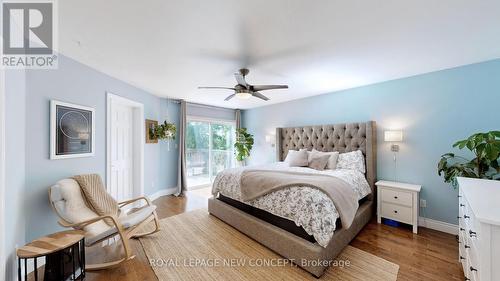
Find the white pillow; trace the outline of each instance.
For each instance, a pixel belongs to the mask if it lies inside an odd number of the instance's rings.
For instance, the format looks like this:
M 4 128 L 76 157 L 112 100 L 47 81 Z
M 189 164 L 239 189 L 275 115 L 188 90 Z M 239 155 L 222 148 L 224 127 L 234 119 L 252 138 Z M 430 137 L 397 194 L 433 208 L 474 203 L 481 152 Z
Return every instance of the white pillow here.
M 357 170 L 363 173 L 366 173 L 364 157 L 363 152 L 359 150 L 351 152 L 339 154 L 337 165 L 337 169 L 346 169 Z
M 336 152 L 322 152 L 315 149 L 313 149 L 309 154 L 308 161 L 311 162 L 312 158 L 317 157 L 321 155 L 329 155 L 330 157 L 327 164 L 326 169 L 330 169 L 332 170 L 336 169 L 337 165 L 338 158 L 339 156 L 339 152 L 335 151 Z
M 285 162 L 291 167 L 301 167 L 308 166 L 308 153 L 306 149 L 302 149 L 299 151 L 293 150 L 289 150 L 287 155 L 285 159 Z

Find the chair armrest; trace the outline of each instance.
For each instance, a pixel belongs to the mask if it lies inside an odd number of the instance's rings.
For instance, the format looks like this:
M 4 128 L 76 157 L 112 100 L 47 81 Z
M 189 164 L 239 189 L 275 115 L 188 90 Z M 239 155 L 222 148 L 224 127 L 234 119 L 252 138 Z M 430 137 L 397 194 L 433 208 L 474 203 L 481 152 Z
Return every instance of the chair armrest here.
M 88 225 L 104 219 L 111 219 L 116 228 L 120 230 L 123 228 L 116 217 L 117 216 L 111 215 L 102 215 L 104 216 L 100 216 L 92 218 L 88 220 L 77 223 L 73 223 L 73 224 L 60 220 L 59 223 L 61 226 L 65 227 L 82 228 Z
M 140 200 L 144 200 L 148 206 L 150 206 L 152 205 L 149 199 L 145 197 L 139 197 L 137 198 L 121 202 L 118 203 L 118 205 L 120 208 L 124 206 L 128 205 L 132 203 Z

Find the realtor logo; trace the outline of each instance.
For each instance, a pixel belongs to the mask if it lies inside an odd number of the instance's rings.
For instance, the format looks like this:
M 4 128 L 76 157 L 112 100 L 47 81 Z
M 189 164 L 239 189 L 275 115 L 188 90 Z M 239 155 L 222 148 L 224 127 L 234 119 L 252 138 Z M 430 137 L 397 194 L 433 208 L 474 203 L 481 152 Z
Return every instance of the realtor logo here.
M 3 21 L 2 22 L 3 39 L 2 50 L 2 67 L 7 68 L 31 68 L 52 69 L 57 67 L 57 57 L 54 53 L 55 42 L 54 5 L 54 1 L 48 1 L 26 2 L 16 1 L 12 2 L 3 3 L 2 8 Z

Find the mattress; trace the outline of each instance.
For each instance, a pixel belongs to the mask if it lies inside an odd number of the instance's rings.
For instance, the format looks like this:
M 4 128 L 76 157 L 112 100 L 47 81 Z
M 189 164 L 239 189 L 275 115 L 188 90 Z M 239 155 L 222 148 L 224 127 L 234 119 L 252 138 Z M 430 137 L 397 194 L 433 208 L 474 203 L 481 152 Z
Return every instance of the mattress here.
M 358 195 L 358 201 L 364 198 L 372 192 L 363 173 L 353 170 L 343 169 L 319 171 L 305 167 L 288 167 L 287 163 L 279 162 L 271 164 L 260 166 L 233 168 L 225 170 L 218 174 L 214 181 L 212 192 L 214 195 L 221 194 L 224 196 L 262 210 L 276 216 L 293 222 L 298 227 L 302 228 L 308 235 L 312 236 L 317 243 L 323 247 L 327 246 L 337 227 L 337 222 L 339 214 L 332 200 L 324 193 L 317 189 L 303 186 L 293 186 L 278 190 L 270 193 L 251 201 L 242 202 L 239 185 L 241 174 L 245 169 L 259 169 L 291 171 L 297 172 L 314 173 L 333 176 L 341 179 L 348 183 Z
M 219 200 L 246 213 L 251 215 L 271 224 L 287 231 L 295 235 L 312 243 L 315 243 L 316 241 L 314 237 L 306 232 L 302 227 L 298 226 L 292 221 L 272 214 L 264 210 L 251 206 L 239 201 L 232 199 L 221 194 L 216 199 Z

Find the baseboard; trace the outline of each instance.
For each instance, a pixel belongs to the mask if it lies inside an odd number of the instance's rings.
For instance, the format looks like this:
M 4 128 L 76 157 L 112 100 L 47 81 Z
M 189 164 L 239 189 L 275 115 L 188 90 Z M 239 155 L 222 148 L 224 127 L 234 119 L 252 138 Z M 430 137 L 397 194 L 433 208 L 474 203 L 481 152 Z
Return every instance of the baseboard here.
M 152 201 L 156 200 L 157 199 L 162 196 L 165 196 L 175 194 L 177 191 L 178 190 L 177 187 L 172 187 L 170 188 L 162 189 L 157 191 L 151 195 L 148 196 L 148 198 Z
M 213 185 L 211 184 L 204 184 L 202 185 L 187 187 L 186 191 L 190 191 L 202 189 L 211 187 Z
M 423 217 L 419 217 L 418 222 L 419 226 L 439 231 L 455 235 L 459 234 L 458 233 L 458 225 L 452 224 L 445 222 L 435 220 Z

